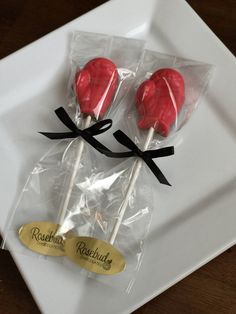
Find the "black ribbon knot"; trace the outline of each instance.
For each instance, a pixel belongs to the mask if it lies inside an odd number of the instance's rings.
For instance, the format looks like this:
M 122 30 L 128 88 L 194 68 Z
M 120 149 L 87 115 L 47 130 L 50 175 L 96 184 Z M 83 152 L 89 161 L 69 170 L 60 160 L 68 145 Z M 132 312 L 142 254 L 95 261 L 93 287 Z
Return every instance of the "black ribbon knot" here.
M 49 132 L 38 132 L 41 134 L 52 140 L 56 139 L 60 139 L 73 138 L 81 137 L 87 142 L 100 152 L 101 152 L 101 149 L 106 151 L 110 150 L 102 144 L 97 140 L 93 137 L 95 136 L 105 132 L 112 127 L 112 120 L 110 119 L 106 119 L 98 122 L 91 126 L 87 128 L 82 130 L 78 128 L 74 122 L 71 119 L 63 107 L 61 107 L 57 109 L 56 108 L 55 112 L 60 121 L 72 131 L 70 132 L 55 133 Z

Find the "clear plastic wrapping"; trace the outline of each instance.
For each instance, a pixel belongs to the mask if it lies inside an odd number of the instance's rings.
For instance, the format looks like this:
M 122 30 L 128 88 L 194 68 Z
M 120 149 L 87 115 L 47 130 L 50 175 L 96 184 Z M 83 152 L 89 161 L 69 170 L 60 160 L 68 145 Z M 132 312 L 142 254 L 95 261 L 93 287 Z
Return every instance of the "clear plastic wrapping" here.
M 129 292 L 133 284 L 143 256 L 143 246 L 151 221 L 152 213 L 156 206 L 155 199 L 162 197 L 158 192 L 159 182 L 152 172 L 147 162 L 142 158 L 142 152 L 139 157 L 126 158 L 114 167 L 107 170 L 106 158 L 103 159 L 102 171 L 90 173 L 86 180 L 78 184 L 84 196 L 83 203 L 88 205 L 85 212 L 79 210 L 76 216 L 77 222 L 74 227 L 79 235 L 88 236 L 102 240 L 113 245 L 124 256 L 126 265 L 124 271 L 112 276 L 95 275 L 91 277 L 111 287 L 122 288 Z M 212 74 L 212 66 L 203 63 L 170 56 L 151 51 L 145 51 L 138 70 L 134 88 L 125 99 L 114 117 L 115 129 L 120 128 L 138 147 L 142 151 L 161 149 L 162 153 L 166 149 L 166 145 L 170 145 L 180 129 L 188 120 L 206 89 Z M 154 96 L 155 104 L 160 107 L 161 114 L 156 107 L 156 118 L 148 107 L 149 103 L 142 102 L 147 95 L 143 84 L 155 74 L 161 76 L 157 79 L 163 81 L 156 86 L 157 91 Z M 168 161 L 169 166 L 168 173 L 170 173 L 171 165 L 171 157 Z M 124 151 L 130 151 L 129 145 L 122 149 Z M 121 151 L 121 145 L 117 145 L 116 151 Z M 164 153 L 159 156 L 167 156 L 171 153 Z M 161 169 L 163 175 L 165 176 L 165 169 Z M 171 111 L 171 118 L 167 115 Z M 112 157 L 118 157 L 118 153 Z M 89 211 L 93 208 L 93 214 Z
M 66 138 L 55 145 L 52 141 L 52 148 L 39 161 L 31 172 L 17 204 L 13 211 L 11 219 L 7 223 L 4 241 L 2 247 L 5 248 L 8 241 L 10 244 L 9 249 L 35 256 L 39 256 L 24 247 L 20 242 L 18 236 L 25 245 L 33 251 L 46 255 L 60 256 L 64 254 L 64 230 L 73 229 L 68 221 L 72 221 L 73 227 L 73 216 L 77 210 L 77 203 L 82 197 L 77 189 L 77 177 L 85 179 L 93 170 L 98 159 L 94 149 L 78 134 L 78 130 L 88 129 L 100 120 L 104 118 L 113 116 L 120 102 L 127 94 L 132 86 L 143 49 L 144 42 L 139 40 L 85 32 L 75 31 L 72 37 L 70 56 L 71 73 L 68 82 L 68 107 L 70 107 L 71 118 L 65 116 L 64 123 L 72 132 L 62 133 L 54 137 L 48 133 L 43 134 L 50 138 Z M 56 119 L 53 112 L 47 113 Z M 59 225 L 61 226 L 60 235 L 57 231 Z M 86 134 L 91 137 L 91 129 Z M 48 126 L 49 130 L 41 130 L 54 132 Z M 36 222 L 35 227 L 30 224 Z M 28 239 L 24 239 L 26 233 Z
M 138 147 L 131 158 L 119 159 L 106 157 L 79 138 L 62 140 L 55 145 L 42 157 L 33 170 L 24 188 L 11 220 L 8 225 L 6 235 L 10 240 L 12 249 L 31 255 L 36 255 L 21 244 L 16 236 L 19 227 L 29 222 L 38 221 L 50 221 L 58 224 L 52 235 L 48 226 L 45 235 L 37 235 L 40 243 L 50 239 L 54 246 L 60 245 L 61 255 L 67 255 L 68 258 L 60 259 L 75 272 L 70 260 L 81 266 L 82 272 L 89 273 L 89 277 L 111 287 L 130 291 L 142 260 L 144 241 L 148 231 L 158 192 L 158 179 L 153 175 L 148 158 L 153 159 L 151 152 L 144 155 L 143 151 L 162 149 L 171 144 L 173 138 L 186 122 L 197 105 L 209 82 L 212 66 L 198 62 L 169 56 L 146 50 L 141 57 L 143 42 L 104 35 L 76 32 L 73 37 L 71 52 L 71 60 L 72 70 L 69 83 L 69 102 L 72 108 L 76 108 L 75 122 L 78 128 L 86 128 L 100 119 L 110 116 L 114 121 L 114 129 L 120 128 Z M 106 76 L 107 88 L 97 83 L 97 77 L 93 84 L 88 86 L 91 81 L 82 71 L 87 70 L 86 65 L 97 57 L 110 59 L 116 66 L 117 74 L 110 73 L 110 64 Z M 122 149 L 113 137 L 113 149 L 117 152 Z M 111 134 L 105 134 L 103 143 L 111 143 Z M 86 78 L 78 83 L 78 76 L 82 74 Z M 105 110 L 101 104 L 101 99 L 105 100 Z M 85 104 L 83 108 L 78 103 L 78 99 Z M 123 151 L 128 151 L 133 148 L 127 146 Z M 105 97 L 101 96 L 101 90 L 105 91 Z M 78 87 L 82 93 L 78 98 Z M 95 103 L 91 103 L 91 99 L 97 99 Z M 169 159 L 169 167 L 171 170 L 171 159 Z M 105 90 L 110 90 L 108 97 Z M 156 185 L 155 190 L 149 187 Z M 161 169 L 164 175 L 166 169 Z M 62 242 L 57 242 L 57 236 Z M 44 255 L 50 255 L 46 250 Z M 159 156 L 169 155 L 164 153 Z
M 149 148 L 162 146 L 172 141 L 178 134 L 178 132 L 188 120 L 196 108 L 201 98 L 204 94 L 210 81 L 213 71 L 213 66 L 200 62 L 168 55 L 149 50 L 145 50 L 138 70 L 134 88 L 130 92 L 126 100 L 126 106 L 121 104 L 120 110 L 114 118 L 114 125 L 116 129 L 120 128 L 138 144 L 143 145 L 146 139 L 148 131 L 152 126 L 155 130 L 152 141 L 149 144 Z M 153 76 L 159 77 L 159 81 L 153 83 L 151 79 Z M 152 97 L 153 97 L 155 106 L 152 106 Z M 172 82 L 175 75 L 176 83 Z M 159 102 L 161 103 L 161 109 L 158 108 Z M 156 107 L 159 112 L 155 114 Z M 171 111 L 171 117 L 167 116 Z M 121 115 L 126 119 L 120 119 Z M 183 92 L 178 91 L 182 88 Z M 159 89 L 163 90 L 162 94 Z M 152 91 L 156 89 L 156 93 Z M 149 101 L 151 105 L 148 107 Z M 116 121 L 119 121 L 116 126 Z

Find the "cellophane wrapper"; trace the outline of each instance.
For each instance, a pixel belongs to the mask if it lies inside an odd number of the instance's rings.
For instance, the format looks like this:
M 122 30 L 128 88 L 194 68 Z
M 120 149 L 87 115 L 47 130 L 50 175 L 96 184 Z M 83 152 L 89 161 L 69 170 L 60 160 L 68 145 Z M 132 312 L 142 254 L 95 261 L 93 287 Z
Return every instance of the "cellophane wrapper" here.
M 68 188 L 78 155 L 79 147 L 83 146 L 83 151 L 73 183 L 73 187 L 68 206 L 66 210 L 64 222 L 61 222 L 60 236 L 64 237 L 64 233 L 74 229 L 75 224 L 82 227 L 77 229 L 82 233 L 92 232 L 88 226 L 92 221 L 95 210 L 93 201 L 99 197 L 91 192 L 86 183 L 91 175 L 101 172 L 100 159 L 104 157 L 81 138 L 65 139 L 52 142 L 52 148 L 42 156 L 32 170 L 6 225 L 2 248 L 7 249 L 42 259 L 49 259 L 61 263 L 62 258 L 38 254 L 25 247 L 19 240 L 18 233 L 22 225 L 32 222 L 45 221 L 59 223 L 64 200 L 68 192 Z M 68 79 L 68 102 L 66 107 L 69 111 L 71 118 L 78 127 L 82 129 L 89 126 L 106 117 L 112 118 L 122 100 L 126 97 L 134 82 L 138 65 L 143 51 L 144 41 L 100 34 L 75 31 L 72 37 L 69 58 L 71 73 Z M 88 126 L 85 121 L 86 115 L 81 112 L 80 105 L 76 97 L 75 84 L 76 73 L 84 68 L 85 64 L 95 58 L 108 58 L 117 66 L 118 82 L 115 93 L 105 113 L 100 114 L 99 109 L 92 113 L 92 118 Z M 50 119 L 57 119 L 53 112 L 48 112 L 48 129 L 39 131 L 50 132 L 55 132 L 50 125 Z M 99 102 L 102 109 L 102 100 L 106 98 L 106 89 Z M 68 131 L 62 124 L 59 132 Z M 42 137 L 42 141 L 51 141 Z M 40 140 L 36 133 L 36 140 Z
M 104 157 L 101 164 L 102 171 L 94 172 L 81 181 L 77 186 L 80 190 L 81 196 L 81 202 L 74 214 L 74 227 L 80 235 L 87 235 L 109 242 L 114 234 L 114 227 L 121 214 L 121 210 L 128 193 L 127 206 L 118 231 L 112 241 L 114 247 L 122 253 L 126 262 L 126 268 L 121 272 L 113 276 L 91 275 L 90 277 L 112 288 L 119 289 L 130 292 L 142 261 L 144 249 L 143 245 L 151 223 L 153 210 L 164 210 L 164 208 L 158 208 L 159 199 L 171 195 L 171 186 L 160 186 L 158 180 L 143 161 L 135 157 L 124 159 L 112 166 L 112 160 Z M 213 67 L 201 62 L 180 58 L 146 50 L 143 55 L 137 74 L 135 85 L 114 115 L 115 130 L 119 128 L 133 140 L 140 149 L 156 149 L 175 144 L 181 137 L 184 146 L 184 130 L 179 132 L 188 120 L 200 101 L 206 90 L 212 75 Z M 170 128 L 168 136 L 164 136 L 155 132 L 150 138 L 147 146 L 148 130 L 139 129 L 138 124 L 139 116 L 136 109 L 136 94 L 138 87 L 156 71 L 163 68 L 174 69 L 183 75 L 185 89 L 185 97 L 182 109 L 178 112 Z M 169 156 L 164 163 L 167 169 L 161 169 L 163 173 L 173 178 L 176 171 L 181 171 L 181 169 L 172 169 L 171 160 L 175 156 Z M 114 151 L 127 151 L 128 149 L 118 144 L 113 146 Z M 132 180 L 134 181 L 131 193 L 127 192 Z M 163 189 L 168 189 L 170 193 L 162 194 Z
M 126 105 L 121 105 L 114 118 L 114 128 L 122 130 L 142 149 L 147 137 L 149 129 L 141 128 L 139 127 L 139 123 L 144 117 L 148 119 L 152 119 L 152 110 L 148 111 L 144 104 L 140 104 L 139 107 L 141 107 L 139 111 L 137 109 L 137 91 L 142 83 L 150 79 L 155 72 L 164 69 L 170 69 L 176 71 L 181 74 L 184 82 L 184 99 L 182 107 L 177 111 L 174 98 L 175 94 L 173 90 L 168 76 L 163 75 L 162 77 L 166 84 L 169 92 L 167 98 L 168 98 L 174 112 L 174 117 L 173 121 L 170 125 L 168 134 L 163 135 L 161 132 L 158 132 L 158 121 L 149 125 L 157 129 L 149 145 L 149 148 L 158 148 L 170 143 L 174 143 L 182 138 L 183 133 L 182 128 L 189 119 L 199 104 L 207 89 L 211 80 L 214 70 L 214 66 L 212 65 L 197 61 L 164 54 L 154 51 L 148 50 L 144 50 L 141 62 L 138 70 L 136 76 L 134 87 L 130 92 L 125 101 Z M 158 99 L 156 104 L 158 107 Z M 163 116 L 165 120 L 165 112 Z

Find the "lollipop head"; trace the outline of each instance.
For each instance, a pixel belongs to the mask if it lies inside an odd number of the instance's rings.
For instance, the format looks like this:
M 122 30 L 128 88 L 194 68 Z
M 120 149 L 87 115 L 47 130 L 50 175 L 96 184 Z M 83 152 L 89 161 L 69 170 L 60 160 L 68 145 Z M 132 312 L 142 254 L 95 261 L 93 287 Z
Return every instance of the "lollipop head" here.
M 140 85 L 136 94 L 136 101 L 139 117 L 138 126 L 143 129 L 148 129 L 152 127 L 163 136 L 168 136 L 171 126 L 176 120 L 179 112 L 184 102 L 185 94 L 184 80 L 181 74 L 177 70 L 167 68 L 165 69 L 161 69 L 157 71 L 147 80 Z
M 111 103 L 115 94 L 118 82 L 118 74 L 116 66 L 113 62 L 108 59 L 104 58 L 95 58 L 90 61 L 85 65 L 83 69 L 76 73 L 75 80 L 75 90 L 77 101 L 79 104 L 81 112 L 94 117 L 97 119 L 103 117 L 107 109 Z

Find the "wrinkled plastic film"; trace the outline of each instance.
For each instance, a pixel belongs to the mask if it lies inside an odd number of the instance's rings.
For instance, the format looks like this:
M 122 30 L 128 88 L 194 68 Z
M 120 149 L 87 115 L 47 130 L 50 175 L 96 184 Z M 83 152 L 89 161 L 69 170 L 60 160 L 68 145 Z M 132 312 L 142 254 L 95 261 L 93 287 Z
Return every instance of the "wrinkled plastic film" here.
M 212 66 L 194 61 L 177 58 L 149 51 L 145 51 L 142 61 L 138 70 L 134 89 L 129 94 L 121 108 L 117 113 L 120 119 L 115 118 L 116 128 L 120 127 L 138 146 L 142 150 L 155 149 L 170 145 L 180 129 L 187 122 L 205 91 L 212 73 Z M 104 198 L 104 203 L 99 204 L 103 209 L 96 222 L 92 236 L 103 239 L 111 243 L 123 253 L 126 258 L 126 269 L 115 277 L 91 276 L 97 280 L 113 287 L 125 289 L 129 292 L 133 284 L 142 260 L 143 252 L 143 244 L 150 225 L 153 210 L 164 210 L 155 208 L 156 204 L 153 200 L 158 199 L 158 182 L 150 170 L 140 158 L 130 158 L 109 171 L 114 176 L 115 180 L 105 193 L 100 195 L 100 199 Z M 165 132 L 156 125 L 150 108 L 137 108 L 138 106 L 142 107 L 142 96 L 136 94 L 143 82 L 150 79 L 157 72 L 161 71 L 164 87 L 169 91 L 165 95 L 167 104 L 173 107 L 162 113 L 164 117 L 171 124 Z M 170 72 L 177 76 L 177 83 L 174 88 L 184 85 L 183 92 L 180 96 L 177 91 L 171 89 L 173 85 L 171 81 L 173 78 L 168 76 Z M 180 110 L 177 107 L 175 97 L 179 97 L 182 102 Z M 145 129 L 139 122 L 143 119 L 149 120 Z M 106 181 L 109 177 L 108 173 L 104 173 L 105 177 L 101 181 Z M 168 120 L 168 111 L 172 111 L 172 118 Z M 156 94 L 155 98 L 163 98 L 162 94 Z M 100 184 L 100 191 L 104 190 Z M 156 115 L 158 119 L 163 117 Z M 160 105 L 156 101 L 156 106 Z M 123 147 L 123 151 L 128 150 Z
M 119 217 L 119 213 L 126 193 L 126 189 L 135 168 L 134 162 L 136 158 L 132 158 L 123 161 L 114 168 L 109 171 L 96 172 L 87 179 L 77 184 L 81 191 L 80 205 L 77 205 L 79 209 L 74 217 L 72 233 L 81 236 L 89 236 L 110 243 L 114 227 Z M 128 206 L 125 212 L 113 244 L 116 249 L 125 257 L 126 266 L 123 272 L 112 276 L 93 274 L 90 273 L 89 277 L 98 281 L 115 289 L 129 291 L 132 286 L 143 256 L 143 242 L 150 226 L 152 213 L 150 209 L 153 203 L 153 191 L 149 188 L 150 178 L 150 174 L 148 169 L 142 167 L 134 189 L 129 198 Z M 68 223 L 72 227 L 72 219 L 68 219 Z M 68 265 L 68 261 L 64 262 Z
M 156 149 L 171 144 L 173 139 L 192 114 L 205 90 L 211 74 L 212 67 L 198 62 L 169 56 L 150 51 L 146 51 L 142 57 L 138 71 L 136 71 L 141 53 L 141 42 L 101 35 L 79 32 L 74 32 L 71 53 L 72 70 L 69 85 L 69 102 L 74 113 L 76 107 L 75 123 L 83 129 L 88 112 L 82 112 L 75 94 L 74 80 L 78 72 L 91 60 L 97 57 L 108 57 L 116 64 L 119 82 L 111 103 L 104 114 L 100 114 L 98 110 L 92 112 L 92 118 L 89 123 L 93 124 L 95 120 L 107 117 L 113 118 L 115 131 L 119 128 L 129 136 L 138 146 L 141 150 Z M 65 239 L 67 235 L 92 237 L 110 243 L 124 256 L 126 265 L 123 271 L 114 275 L 105 275 L 94 274 L 92 278 L 112 288 L 129 292 L 133 285 L 143 257 L 143 245 L 150 226 L 153 210 L 165 210 L 158 207 L 157 199 L 162 197 L 158 191 L 159 182 L 141 158 L 134 157 L 125 159 L 113 160 L 99 153 L 85 142 L 74 178 L 66 213 L 61 222 L 60 233 Z M 78 149 L 82 140 L 78 138 L 73 140 L 63 140 L 57 143 L 35 166 L 27 182 L 7 231 L 7 237 L 11 237 L 11 241 L 13 249 L 28 255 L 39 256 L 22 246 L 17 237 L 17 231 L 20 226 L 28 221 L 39 220 L 58 221 L 61 205 L 65 199 L 78 156 Z M 153 116 L 142 101 L 143 90 L 137 107 L 137 91 L 144 82 L 150 79 L 155 72 L 163 68 L 172 69 L 179 72 L 184 81 L 184 101 L 179 111 L 174 104 L 176 92 L 171 90 L 171 83 L 168 84 L 168 76 L 164 77 L 165 88 L 170 91 L 164 97 L 170 97 L 167 101 L 174 109 L 169 127 L 165 129 L 167 133 L 157 132 L 160 126 L 153 124 Z M 65 259 L 51 258 L 63 263 L 74 272 L 74 268 L 69 260 Z M 112 147 L 117 151 L 128 151 L 123 147 L 113 139 Z M 144 119 L 148 119 L 147 128 L 143 128 L 138 122 Z M 171 169 L 171 158 L 169 166 Z M 87 272 L 81 269 L 82 273 Z
M 78 213 L 93 213 L 88 211 L 91 205 L 86 203 L 88 190 L 85 194 L 79 180 L 87 180 L 90 174 L 100 171 L 96 169 L 101 155 L 80 138 L 70 140 L 63 140 L 56 144 L 52 143 L 52 148 L 41 158 L 32 171 L 22 192 L 18 202 L 6 227 L 5 236 L 2 247 L 6 249 L 6 241 L 10 240 L 12 250 L 32 256 L 44 258 L 36 253 L 30 251 L 21 244 L 18 238 L 19 228 L 24 224 L 34 221 L 49 221 L 61 224 L 60 234 L 64 238 L 67 231 L 73 230 L 77 222 Z M 106 116 L 112 117 L 121 100 L 125 97 L 132 86 L 144 43 L 143 41 L 92 33 L 75 32 L 72 39 L 70 56 L 71 72 L 68 86 L 68 103 L 72 105 L 71 118 L 79 128 L 83 129 L 88 127 Z M 93 82 L 92 91 L 86 86 L 76 86 L 78 73 L 84 70 L 87 64 L 92 64 L 92 68 L 87 69 Z M 111 63 L 117 72 L 117 78 L 115 85 L 108 80 L 102 80 L 105 85 L 100 86 L 98 81 L 109 75 Z M 93 60 L 105 58 L 105 69 L 96 69 L 97 63 L 94 70 Z M 90 105 L 94 106 L 96 111 L 85 112 Z M 86 98 L 90 92 L 90 103 L 86 103 Z M 80 99 L 84 106 L 81 111 Z M 82 96 L 77 95 L 82 91 Z M 108 70 L 106 67 L 108 62 Z
M 70 102 L 76 109 L 76 121 L 78 125 L 84 124 L 83 127 L 89 127 L 94 121 L 108 117 L 112 117 L 118 105 L 128 92 L 134 82 L 136 70 L 138 66 L 144 43 L 143 41 L 99 34 L 80 32 L 75 32 L 72 39 L 70 59 L 71 65 L 71 78 L 68 85 L 72 87 L 70 98 Z M 74 185 L 74 177 L 79 169 L 79 165 L 85 143 L 80 140 L 77 150 L 77 158 L 70 178 L 68 182 L 68 189 L 64 194 L 63 202 L 58 219 L 59 224 L 62 226 L 71 192 Z
M 118 113 L 126 118 L 121 121 L 120 128 L 138 144 L 142 145 L 144 144 L 150 127 L 154 127 L 156 130 L 153 137 L 153 140 L 150 144 L 149 148 L 159 147 L 168 144 L 178 135 L 178 131 L 183 127 L 193 113 L 205 92 L 212 76 L 214 66 L 200 62 L 176 57 L 163 54 L 153 51 L 145 50 L 140 66 L 137 72 L 137 77 L 135 81 L 135 86 L 129 94 L 126 100 L 128 105 L 120 107 L 125 111 Z M 150 107 L 145 106 L 145 102 L 137 101 L 141 99 L 140 86 L 145 83 L 150 83 L 150 78 L 160 71 L 163 71 L 162 82 L 168 92 L 165 96 L 166 100 L 165 104 L 169 105 L 172 116 L 172 121 L 169 125 L 167 132 L 162 132 L 158 128 L 158 120 L 160 121 L 161 114 L 159 111 L 159 119 L 153 119 L 153 112 L 155 116 L 155 110 L 150 110 Z M 179 95 L 178 90 L 177 92 L 172 88 L 179 89 L 179 82 L 173 86 L 173 81 L 165 72 L 166 69 L 176 72 L 182 77 L 184 88 L 184 94 Z M 158 107 L 160 99 L 163 95 L 153 94 L 154 102 L 154 109 Z M 179 97 L 183 97 L 182 106 L 178 109 L 175 107 Z M 162 118 L 168 122 L 168 111 L 164 110 Z M 152 102 L 152 94 L 147 100 Z M 147 88 L 143 94 L 150 92 Z M 161 86 L 154 86 L 155 89 Z M 157 100 L 155 103 L 155 97 Z

